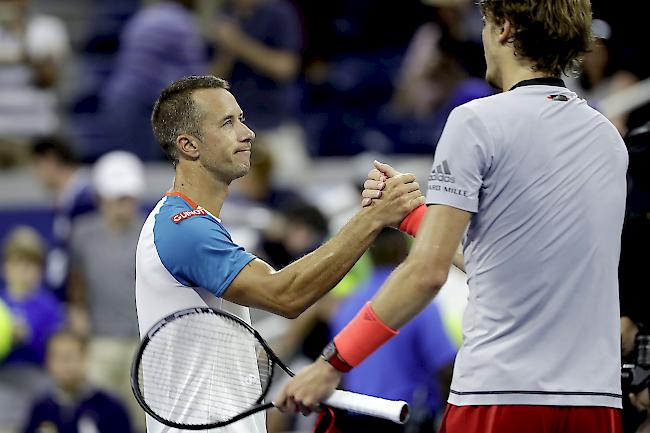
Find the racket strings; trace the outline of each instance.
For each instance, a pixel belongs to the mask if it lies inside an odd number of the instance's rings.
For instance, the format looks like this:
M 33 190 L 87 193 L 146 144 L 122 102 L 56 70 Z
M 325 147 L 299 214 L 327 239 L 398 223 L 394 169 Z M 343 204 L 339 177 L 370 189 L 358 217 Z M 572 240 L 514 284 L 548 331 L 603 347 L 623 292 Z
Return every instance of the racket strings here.
M 153 336 L 143 351 L 138 371 L 139 390 L 150 409 L 162 418 L 175 423 L 190 425 L 204 425 L 228 420 L 254 406 L 268 386 L 272 373 L 272 363 L 263 347 L 251 332 L 241 324 L 225 316 L 205 312 L 182 316 L 168 323 Z

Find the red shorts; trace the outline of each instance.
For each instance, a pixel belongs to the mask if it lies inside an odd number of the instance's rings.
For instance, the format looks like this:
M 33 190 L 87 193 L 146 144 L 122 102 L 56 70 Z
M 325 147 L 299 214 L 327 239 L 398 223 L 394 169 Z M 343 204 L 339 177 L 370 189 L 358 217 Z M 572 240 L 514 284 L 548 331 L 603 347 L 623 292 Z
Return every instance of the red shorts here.
M 448 404 L 446 408 L 439 433 L 622 433 L 621 410 L 603 407 L 540 406 L 524 405 L 461 406 Z

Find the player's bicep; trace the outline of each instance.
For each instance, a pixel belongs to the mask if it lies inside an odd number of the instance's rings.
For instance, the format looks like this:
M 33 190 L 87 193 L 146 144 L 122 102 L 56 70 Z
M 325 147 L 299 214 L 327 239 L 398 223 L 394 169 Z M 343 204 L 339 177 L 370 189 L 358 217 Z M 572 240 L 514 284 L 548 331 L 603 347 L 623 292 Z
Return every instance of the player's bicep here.
M 465 230 L 472 216 L 470 212 L 447 205 L 433 205 L 428 207 L 427 212 L 421 224 L 409 255 L 409 259 L 422 261 L 425 266 L 432 271 L 433 275 L 444 275 L 445 279 Z
M 234 279 L 225 291 L 222 296 L 226 300 L 239 304 L 274 312 L 283 315 L 283 302 L 281 295 L 281 290 L 278 289 L 278 273 L 268 264 L 258 257 L 247 264 Z

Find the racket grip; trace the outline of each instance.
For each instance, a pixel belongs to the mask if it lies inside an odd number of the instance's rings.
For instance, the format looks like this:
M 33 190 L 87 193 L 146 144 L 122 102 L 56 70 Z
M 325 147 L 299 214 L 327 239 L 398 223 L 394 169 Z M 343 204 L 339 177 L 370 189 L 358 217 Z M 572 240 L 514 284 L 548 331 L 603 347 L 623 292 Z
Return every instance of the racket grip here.
M 323 403 L 335 408 L 342 409 L 361 414 L 389 420 L 399 424 L 403 424 L 409 419 L 409 405 L 404 401 L 396 401 L 340 390 L 335 390 Z

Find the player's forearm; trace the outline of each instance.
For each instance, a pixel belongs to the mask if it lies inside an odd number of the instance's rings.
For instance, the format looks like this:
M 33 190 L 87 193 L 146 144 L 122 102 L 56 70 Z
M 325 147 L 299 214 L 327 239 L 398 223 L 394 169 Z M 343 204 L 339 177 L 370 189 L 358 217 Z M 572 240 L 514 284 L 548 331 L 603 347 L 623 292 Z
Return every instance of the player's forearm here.
M 378 317 L 384 324 L 393 329 L 399 329 L 426 307 L 436 295 L 446 280 L 448 272 L 442 268 L 438 269 L 419 259 L 414 260 L 409 258 L 393 272 L 371 302 L 372 308 Z
M 312 304 L 335 286 L 352 267 L 360 257 L 369 247 L 383 226 L 374 216 L 374 211 L 368 208 L 364 208 L 359 211 L 336 235 L 318 249 L 296 261 L 275 274 L 276 284 L 280 292 L 280 296 L 290 302 L 301 312 Z

